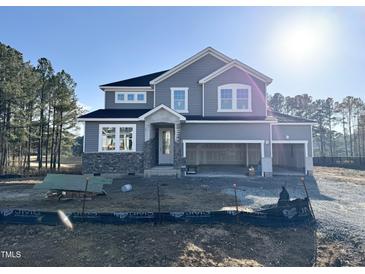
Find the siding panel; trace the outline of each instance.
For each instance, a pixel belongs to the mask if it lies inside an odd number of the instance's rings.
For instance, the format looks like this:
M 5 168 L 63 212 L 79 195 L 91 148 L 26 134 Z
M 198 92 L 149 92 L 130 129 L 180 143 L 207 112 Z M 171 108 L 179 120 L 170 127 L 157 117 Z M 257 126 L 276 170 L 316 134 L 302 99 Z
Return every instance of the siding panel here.
M 309 125 L 273 125 L 272 128 L 272 139 L 274 140 L 307 140 L 308 142 L 308 156 L 312 158 L 312 145 L 311 126 Z M 289 139 L 287 139 L 286 135 L 287 137 L 288 135 Z
M 266 87 L 264 82 L 253 77 L 248 74 L 237 68 L 233 67 L 205 84 L 204 94 L 205 96 L 205 116 L 266 116 Z M 236 83 L 251 85 L 252 108 L 252 112 L 217 112 L 218 106 L 218 86 L 225 85 L 223 84 Z
M 202 58 L 158 84 L 156 86 L 156 107 L 160 104 L 164 104 L 167 106 L 171 107 L 171 87 L 189 87 L 188 96 L 188 105 L 189 115 L 202 115 L 202 86 L 198 82 L 199 80 L 208 75 L 214 71 L 226 64 L 224 62 L 209 54 Z

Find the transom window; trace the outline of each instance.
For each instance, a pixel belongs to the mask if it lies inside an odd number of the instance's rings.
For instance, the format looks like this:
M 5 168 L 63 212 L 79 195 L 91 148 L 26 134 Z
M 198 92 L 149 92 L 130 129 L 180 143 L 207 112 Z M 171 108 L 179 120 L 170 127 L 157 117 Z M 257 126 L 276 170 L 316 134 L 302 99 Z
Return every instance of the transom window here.
M 146 103 L 146 92 L 115 92 L 115 103 Z
M 246 85 L 242 84 L 226 84 L 228 85 L 218 86 L 218 112 L 252 112 L 251 101 L 251 86 Z
M 178 112 L 183 113 L 187 113 L 188 111 L 188 88 L 185 87 L 181 88 L 175 87 L 177 88 L 171 88 L 171 108 Z
M 99 124 L 99 152 L 134 152 L 136 149 L 136 124 L 112 124 L 108 125 L 104 124 Z

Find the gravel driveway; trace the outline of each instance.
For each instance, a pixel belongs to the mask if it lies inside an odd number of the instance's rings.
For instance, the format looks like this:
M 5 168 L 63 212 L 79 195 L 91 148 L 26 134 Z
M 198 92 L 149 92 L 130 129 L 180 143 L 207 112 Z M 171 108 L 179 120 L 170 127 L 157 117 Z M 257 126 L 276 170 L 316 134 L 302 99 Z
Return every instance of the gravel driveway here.
M 343 181 L 333 181 L 326 179 L 311 177 L 305 177 L 305 181 L 314 211 L 316 217 L 318 221 L 320 231 L 323 230 L 337 234 L 338 237 L 351 235 L 359 240 L 365 241 L 365 184 L 355 184 Z M 238 183 L 238 196 L 241 203 L 246 206 L 253 207 L 259 207 L 266 204 L 277 202 L 281 186 L 285 185 L 290 195 L 291 199 L 305 197 L 304 188 L 300 181 L 300 177 L 294 176 L 290 177 L 286 176 L 276 176 L 272 178 L 270 183 L 263 183 L 258 186 L 246 182 Z M 223 191 L 228 194 L 234 195 L 233 189 L 230 188 Z

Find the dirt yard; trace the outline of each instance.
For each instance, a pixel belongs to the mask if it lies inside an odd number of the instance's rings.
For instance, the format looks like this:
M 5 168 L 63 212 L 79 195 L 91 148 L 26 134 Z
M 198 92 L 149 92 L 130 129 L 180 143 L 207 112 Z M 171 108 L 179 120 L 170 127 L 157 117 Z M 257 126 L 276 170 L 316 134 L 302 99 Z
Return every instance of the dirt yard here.
M 0 266 L 20 265 L 67 266 L 253 266 L 311 266 L 317 252 L 316 266 L 365 266 L 365 227 L 364 223 L 365 197 L 365 172 L 345 169 L 329 168 L 316 168 L 314 178 L 305 177 L 316 216 L 319 224 L 317 232 L 305 227 L 272 229 L 245 225 L 157 225 L 134 225 L 122 226 L 82 224 L 77 226 L 73 232 L 66 231 L 63 227 L 0 225 L 0 250 L 22 251 L 21 259 L 9 259 L 0 258 Z M 286 185 L 292 198 L 304 196 L 304 191 L 298 177 L 277 177 L 269 178 L 201 178 L 145 180 L 138 177 L 127 177 L 114 181 L 112 185 L 105 186 L 106 194 L 86 203 L 86 211 L 157 211 L 156 184 L 160 183 L 161 199 L 161 207 L 163 211 L 206 210 L 218 210 L 234 208 L 233 183 L 238 185 L 239 202 L 242 210 L 251 210 L 266 204 L 276 202 L 282 185 Z M 67 212 L 80 211 L 82 206 L 80 201 L 48 201 L 44 199 L 44 192 L 32 190 L 33 185 L 41 180 L 33 179 L 20 181 L 0 181 L 0 208 L 17 208 L 47 210 L 61 209 Z M 131 183 L 134 191 L 126 193 L 120 191 L 121 185 Z

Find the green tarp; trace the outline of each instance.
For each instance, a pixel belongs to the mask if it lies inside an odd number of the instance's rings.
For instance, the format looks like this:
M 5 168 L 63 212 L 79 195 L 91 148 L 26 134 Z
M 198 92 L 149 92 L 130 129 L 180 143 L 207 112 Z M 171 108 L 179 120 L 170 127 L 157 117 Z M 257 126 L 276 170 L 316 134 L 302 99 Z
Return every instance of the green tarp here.
M 100 176 L 73 175 L 60 174 L 48 174 L 45 178 L 43 182 L 34 186 L 34 189 L 54 190 L 77 191 L 85 191 L 86 180 L 88 177 L 88 184 L 87 191 L 97 193 L 103 193 L 103 184 L 112 184 L 112 179 L 108 179 Z

